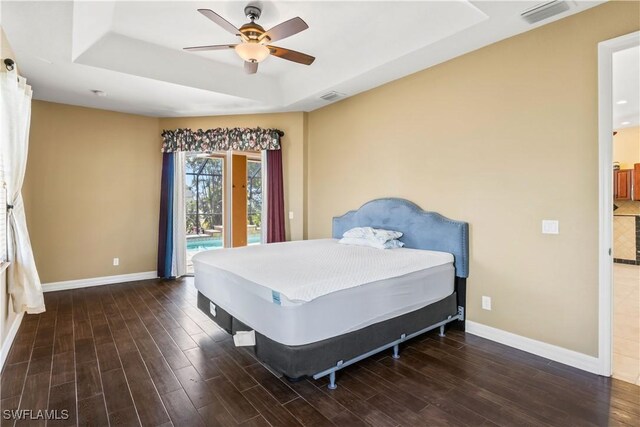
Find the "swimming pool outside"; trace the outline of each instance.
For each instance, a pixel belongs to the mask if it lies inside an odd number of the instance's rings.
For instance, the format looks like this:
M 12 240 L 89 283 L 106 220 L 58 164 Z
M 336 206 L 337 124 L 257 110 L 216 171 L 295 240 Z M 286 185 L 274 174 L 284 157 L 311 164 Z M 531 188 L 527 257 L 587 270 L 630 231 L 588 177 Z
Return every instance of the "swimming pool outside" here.
M 202 239 L 201 238 L 195 239 L 187 239 L 187 251 L 199 252 L 199 251 L 215 249 L 224 247 L 223 246 L 221 238 L 215 238 L 214 237 Z M 248 244 L 256 244 L 260 243 L 261 239 L 260 234 L 253 234 L 248 236 Z
M 192 259 L 194 255 L 200 252 L 208 250 L 213 250 L 223 248 L 222 239 L 219 237 L 196 237 L 187 239 L 186 254 L 187 274 L 193 274 L 193 266 Z M 248 234 L 248 244 L 251 245 L 260 244 L 261 240 L 261 235 L 258 233 Z

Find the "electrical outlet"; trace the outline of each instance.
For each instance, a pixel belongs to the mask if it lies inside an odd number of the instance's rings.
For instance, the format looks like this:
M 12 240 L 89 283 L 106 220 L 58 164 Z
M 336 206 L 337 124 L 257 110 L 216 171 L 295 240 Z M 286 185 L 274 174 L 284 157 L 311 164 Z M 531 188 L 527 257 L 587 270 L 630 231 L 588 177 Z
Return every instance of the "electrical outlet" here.
M 545 234 L 559 234 L 559 221 L 557 220 L 543 220 L 542 223 L 542 233 Z
M 119 266 L 119 258 L 115 257 L 117 258 L 113 258 L 113 266 Z
M 482 309 L 491 311 L 491 297 L 487 296 L 482 296 Z
M 294 213 L 293 211 L 289 211 L 289 219 L 293 219 L 294 217 Z

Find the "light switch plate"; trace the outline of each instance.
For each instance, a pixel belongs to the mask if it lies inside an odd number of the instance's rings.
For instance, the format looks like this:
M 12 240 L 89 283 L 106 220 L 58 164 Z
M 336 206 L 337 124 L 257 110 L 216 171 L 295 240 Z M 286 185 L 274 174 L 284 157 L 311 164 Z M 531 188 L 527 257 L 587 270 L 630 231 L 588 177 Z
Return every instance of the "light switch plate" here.
M 294 217 L 294 213 L 293 211 L 289 211 L 289 219 L 293 219 Z
M 557 220 L 542 220 L 542 233 L 545 234 L 559 234 L 559 221 Z
M 113 266 L 119 266 L 119 258 L 113 258 Z

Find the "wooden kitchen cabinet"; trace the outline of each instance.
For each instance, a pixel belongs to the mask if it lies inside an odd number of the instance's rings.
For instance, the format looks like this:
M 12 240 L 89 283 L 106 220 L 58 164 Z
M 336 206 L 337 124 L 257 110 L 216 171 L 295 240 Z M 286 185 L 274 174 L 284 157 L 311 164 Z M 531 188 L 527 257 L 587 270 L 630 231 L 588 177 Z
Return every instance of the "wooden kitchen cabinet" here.
M 633 200 L 640 201 L 640 163 L 636 163 L 634 166 L 633 175 Z
M 614 171 L 614 198 L 617 199 L 631 200 L 631 187 L 632 169 L 626 169 L 624 170 L 618 170 Z

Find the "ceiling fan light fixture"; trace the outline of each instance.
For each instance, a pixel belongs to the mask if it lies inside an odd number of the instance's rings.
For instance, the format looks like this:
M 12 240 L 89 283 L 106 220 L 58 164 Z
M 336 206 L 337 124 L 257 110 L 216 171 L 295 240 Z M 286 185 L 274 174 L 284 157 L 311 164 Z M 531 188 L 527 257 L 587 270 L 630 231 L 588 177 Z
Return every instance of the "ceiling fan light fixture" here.
M 270 54 L 270 50 L 264 45 L 259 43 L 253 42 L 246 42 L 238 44 L 234 47 L 238 55 L 244 60 L 250 62 L 260 62 L 267 58 Z
M 233 48 L 244 62 L 244 71 L 249 74 L 255 74 L 258 69 L 258 64 L 270 56 L 274 56 L 292 62 L 306 65 L 310 65 L 315 61 L 314 57 L 300 52 L 280 47 L 269 45 L 271 42 L 281 40 L 299 33 L 310 27 L 298 16 L 283 22 L 265 31 L 263 27 L 254 21 L 260 17 L 261 9 L 253 4 L 245 8 L 245 13 L 250 21 L 238 28 L 210 9 L 197 9 L 201 14 L 228 32 L 241 38 L 241 43 L 237 44 L 211 45 L 187 47 L 183 50 L 195 52 L 225 50 Z

